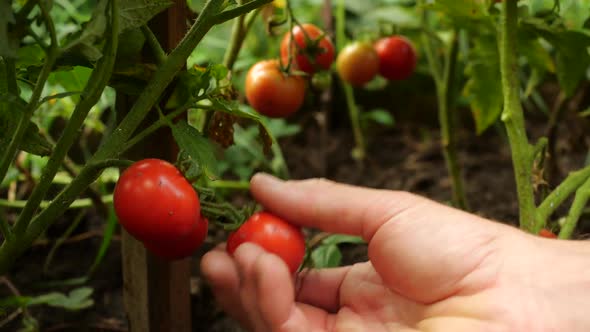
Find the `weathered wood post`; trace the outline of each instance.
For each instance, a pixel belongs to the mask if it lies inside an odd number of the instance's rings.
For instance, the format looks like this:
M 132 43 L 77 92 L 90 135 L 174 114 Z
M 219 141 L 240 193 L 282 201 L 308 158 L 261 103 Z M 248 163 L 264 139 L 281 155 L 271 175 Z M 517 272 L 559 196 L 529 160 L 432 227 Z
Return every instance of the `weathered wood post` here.
M 191 262 L 189 258 L 170 263 L 162 260 L 149 253 L 141 243 L 123 231 L 122 247 L 123 281 L 124 302 L 131 332 L 187 332 L 192 331 L 190 300 L 190 270 Z M 149 24 L 165 51 L 170 51 L 177 45 L 187 31 L 187 21 L 190 13 L 185 0 L 174 0 L 174 5 L 164 12 L 155 17 Z M 136 159 L 150 157 L 156 157 L 171 161 L 175 161 L 178 150 L 169 129 L 165 128 L 155 133 L 132 149 L 129 158 Z M 119 112 L 129 109 L 130 103 L 130 97 L 117 95 L 117 108 Z M 149 116 L 156 116 L 154 111 Z

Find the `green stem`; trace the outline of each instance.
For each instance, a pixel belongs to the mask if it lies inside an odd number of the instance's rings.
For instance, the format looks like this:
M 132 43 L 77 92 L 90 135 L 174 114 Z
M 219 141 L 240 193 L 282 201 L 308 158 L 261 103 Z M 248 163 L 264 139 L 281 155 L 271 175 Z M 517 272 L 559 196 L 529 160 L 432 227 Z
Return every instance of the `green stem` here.
M 141 26 L 141 30 L 147 42 L 150 47 L 158 65 L 162 64 L 166 61 L 167 57 L 166 53 L 162 47 L 156 36 L 155 36 L 153 32 L 147 25 Z
M 363 160 L 366 154 L 365 147 L 365 141 L 360 122 L 360 111 L 356 103 L 354 95 L 354 91 L 352 87 L 343 81 L 341 79 L 341 84 L 347 105 L 355 142 L 355 147 L 351 156 L 357 160 Z M 336 28 L 336 44 L 338 51 L 344 48 L 346 43 L 345 30 L 346 17 L 344 0 L 339 0 L 336 11 L 336 18 L 335 22 Z
M 561 239 L 570 239 L 585 208 L 590 198 L 590 177 L 584 183 L 576 192 L 575 197 L 565 221 L 564 225 L 562 227 L 558 237 Z
M 536 222 L 533 231 L 537 233 L 545 226 L 549 218 L 569 196 L 584 184 L 590 177 L 590 166 L 586 167 L 569 174 L 566 179 L 551 192 L 536 209 Z
M 504 108 L 501 118 L 505 125 L 510 143 L 518 195 L 520 220 L 520 228 L 530 232 L 534 232 L 535 226 L 535 212 L 534 191 L 532 183 L 532 148 L 527 138 L 523 112 L 519 94 L 520 92 L 517 71 L 518 66 L 517 49 L 518 14 L 517 1 L 503 1 L 503 11 L 501 19 L 500 39 L 499 43 L 503 96 L 504 94 Z
M 232 29 L 229 46 L 226 50 L 224 56 L 223 63 L 228 69 L 231 73 L 231 71 L 240 51 L 245 36 L 244 29 L 244 25 L 245 15 L 239 15 L 235 20 Z M 242 5 L 244 0 L 237 0 L 237 5 Z
M 62 214 L 88 186 L 98 178 L 104 168 L 128 166 L 130 162 L 120 160 L 108 159 L 97 163 L 89 164 L 83 168 L 79 175 L 43 210 L 35 217 L 23 235 L 11 241 L 4 241 L 0 247 L 0 275 L 6 274 L 14 262 L 26 249 L 30 247 L 34 240 L 38 238 L 42 232 L 46 230 L 56 217 Z
M 78 214 L 72 223 L 68 227 L 64 233 L 58 238 L 50 250 L 45 260 L 43 268 L 43 272 L 46 273 L 49 269 L 49 267 L 58 248 L 67 240 L 83 219 L 87 211 L 83 210 L 78 213 Z
M 1 216 L 0 217 L 0 232 L 5 240 L 12 240 L 13 236 L 13 233 L 7 220 Z
M 432 43 L 432 37 L 424 33 L 422 36 L 423 43 L 426 55 L 436 88 L 438 105 L 438 117 L 441 134 L 441 138 L 442 150 L 448 172 L 452 182 L 452 202 L 454 206 L 464 210 L 468 210 L 468 205 L 464 188 L 464 183 L 458 157 L 456 139 L 453 128 L 455 97 L 455 77 L 459 51 L 459 46 L 458 31 L 454 30 L 453 33 L 450 47 L 445 55 L 444 69 L 441 69 L 439 60 L 434 51 Z M 426 30 L 428 22 L 428 13 L 425 9 L 422 16 L 423 28 Z
M 185 112 L 190 106 L 183 106 L 168 114 L 164 117 L 160 118 L 148 127 L 127 141 L 121 149 L 120 154 L 124 153 L 132 147 L 160 128 L 164 126 L 170 121 L 179 115 Z
M 0 275 L 6 273 L 15 261 L 48 226 L 93 182 L 97 179 L 103 169 L 98 166 L 110 164 L 104 159 L 116 157 L 119 153 L 121 148 L 139 125 L 161 94 L 185 64 L 188 57 L 208 30 L 215 24 L 220 23 L 220 16 L 213 16 L 222 7 L 222 1 L 208 0 L 194 24 L 177 47 L 172 51 L 163 65 L 159 67 L 151 81 L 138 98 L 128 114 L 90 160 L 87 166 L 82 169 L 78 177 L 73 180 L 51 203 L 46 209 L 42 211 L 32 220 L 23 237 L 17 241 L 5 241 L 0 248 Z M 263 4 L 270 2 L 270 0 L 253 0 L 247 4 L 231 10 L 232 16 L 225 13 L 225 17 L 232 18 Z
M 209 181 L 207 185 L 209 188 L 222 189 L 228 189 L 245 190 L 249 190 L 251 184 L 247 181 L 242 181 L 220 180 L 212 180 L 214 181 Z
M 25 231 L 39 204 L 46 194 L 50 187 L 53 179 L 58 171 L 71 146 L 75 142 L 81 128 L 89 112 L 99 99 L 111 76 L 113 70 L 117 52 L 119 17 L 117 0 L 111 0 L 111 29 L 109 33 L 108 40 L 103 50 L 103 55 L 94 69 L 82 94 L 86 98 L 82 98 L 76 106 L 63 132 L 54 149 L 52 154 L 43 170 L 38 184 L 33 191 L 30 196 L 27 204 L 19 216 L 15 226 L 15 232 L 20 235 Z
M 222 12 L 213 16 L 212 18 L 212 22 L 214 25 L 223 23 L 234 18 L 242 15 L 258 8 L 265 4 L 271 3 L 274 0 L 253 0 L 237 7 Z
M 25 110 L 24 114 L 21 115 L 14 134 L 8 145 L 2 153 L 0 161 L 0 182 L 2 182 L 5 176 L 9 166 L 12 161 L 21 142 L 29 123 L 29 121 L 37 106 L 46 81 L 56 60 L 57 56 L 56 51 L 50 51 L 50 52 L 44 64 L 33 90 L 31 98 Z
M 85 208 L 93 206 L 94 201 L 90 198 L 84 198 L 82 199 L 78 199 L 72 202 L 68 209 L 76 209 Z M 15 200 L 13 201 L 4 199 L 0 199 L 0 206 L 10 208 L 17 208 L 21 209 L 25 207 L 27 202 L 26 200 Z M 107 203 L 111 203 L 113 196 L 111 195 L 101 196 L 101 201 L 106 204 Z M 47 208 L 52 202 L 52 201 L 43 200 L 39 205 L 40 208 L 43 209 Z

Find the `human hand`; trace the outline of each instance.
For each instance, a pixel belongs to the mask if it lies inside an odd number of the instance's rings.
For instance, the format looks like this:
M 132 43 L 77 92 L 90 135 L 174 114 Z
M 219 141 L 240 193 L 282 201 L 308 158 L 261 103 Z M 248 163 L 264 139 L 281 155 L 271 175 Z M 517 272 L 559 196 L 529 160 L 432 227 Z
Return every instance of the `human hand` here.
M 590 318 L 585 311 L 590 301 L 590 246 L 584 242 L 550 240 L 530 235 L 512 227 L 484 219 L 408 193 L 360 188 L 321 180 L 281 181 L 267 175 L 256 175 L 251 182 L 251 193 L 267 210 L 295 224 L 335 233 L 361 235 L 367 242 L 370 261 L 340 268 L 313 270 L 299 274 L 294 281 L 286 265 L 277 257 L 252 244 L 242 244 L 231 258 L 221 247 L 208 253 L 202 259 L 202 271 L 211 284 L 217 300 L 224 310 L 249 330 L 258 332 L 325 331 L 557 331 L 590 331 Z

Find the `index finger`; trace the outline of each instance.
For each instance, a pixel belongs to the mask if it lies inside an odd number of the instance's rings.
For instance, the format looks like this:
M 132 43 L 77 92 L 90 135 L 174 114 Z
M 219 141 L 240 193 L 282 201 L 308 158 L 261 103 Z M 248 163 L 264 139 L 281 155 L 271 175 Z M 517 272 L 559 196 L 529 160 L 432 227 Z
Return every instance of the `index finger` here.
M 421 204 L 434 204 L 428 200 L 406 192 L 363 188 L 337 183 L 323 179 L 315 179 L 296 181 L 283 181 L 269 175 L 259 173 L 252 178 L 250 190 L 256 200 L 263 205 L 266 209 L 296 225 L 321 229 L 327 232 L 362 236 L 365 241 L 369 242 L 379 227 L 389 220 L 409 209 Z

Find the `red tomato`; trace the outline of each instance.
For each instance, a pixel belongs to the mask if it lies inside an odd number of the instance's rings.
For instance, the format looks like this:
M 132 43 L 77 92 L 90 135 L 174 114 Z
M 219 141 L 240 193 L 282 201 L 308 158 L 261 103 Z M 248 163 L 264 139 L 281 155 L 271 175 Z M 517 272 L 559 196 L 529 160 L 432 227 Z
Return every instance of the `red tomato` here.
M 415 69 L 417 60 L 416 56 L 416 52 L 410 41 L 404 37 L 400 36 L 392 36 L 378 40 L 374 46 L 379 56 L 380 61 L 379 72 L 384 78 L 391 80 L 401 80 L 406 79 L 411 76 Z
M 334 61 L 334 46 L 331 40 L 326 36 L 324 31 L 312 24 L 302 24 L 299 26 L 294 26 L 291 33 L 287 32 L 282 39 L 280 50 L 282 64 L 287 66 L 290 52 L 292 59 L 292 64 L 294 68 L 305 72 L 309 74 L 313 74 L 319 70 L 328 70 Z
M 123 172 L 116 185 L 114 192 L 114 207 L 120 223 L 131 235 L 144 242 L 157 242 L 172 243 L 176 240 L 188 236 L 193 231 L 200 218 L 200 203 L 196 191 L 175 166 L 163 160 L 155 159 L 145 159 L 135 163 Z
M 229 235 L 226 248 L 229 254 L 233 254 L 238 246 L 246 242 L 255 243 L 269 252 L 278 255 L 288 266 L 291 273 L 295 273 L 303 261 L 305 254 L 305 240 L 300 228 L 293 225 L 267 212 L 259 212 L 254 214 L 234 232 Z
M 557 235 L 553 233 L 553 232 L 549 230 L 544 228 L 539 232 L 539 236 L 547 238 L 553 238 L 553 239 L 557 238 Z
M 346 46 L 339 52 L 336 63 L 338 73 L 341 79 L 349 83 L 354 86 L 361 86 L 370 81 L 376 76 L 379 70 L 379 57 L 373 46 L 367 43 L 360 42 L 356 42 Z
M 260 113 L 270 117 L 276 118 L 289 116 L 298 110 L 303 104 L 305 97 L 305 81 L 301 76 L 289 75 L 282 72 L 278 60 L 263 60 L 251 67 L 247 74 L 245 90 L 247 99 L 250 105 Z
M 144 246 L 155 255 L 167 260 L 174 260 L 189 257 L 202 245 L 207 235 L 208 227 L 208 219 L 201 217 L 201 219 L 195 223 L 191 232 L 187 235 L 170 242 L 161 241 L 151 242 L 144 242 Z

